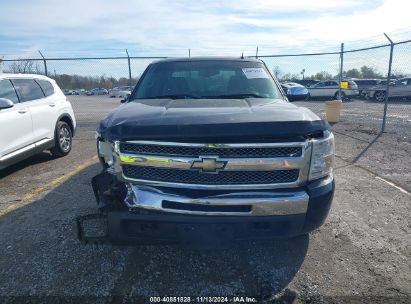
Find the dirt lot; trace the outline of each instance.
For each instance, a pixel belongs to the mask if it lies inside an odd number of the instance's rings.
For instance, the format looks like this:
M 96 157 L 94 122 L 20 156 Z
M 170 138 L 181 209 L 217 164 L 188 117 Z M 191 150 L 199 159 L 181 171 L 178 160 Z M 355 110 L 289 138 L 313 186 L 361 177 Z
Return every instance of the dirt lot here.
M 378 136 L 381 105 L 360 101 L 347 102 L 341 122 L 333 127 L 336 137 L 337 162 L 335 171 L 336 191 L 332 209 L 325 225 L 310 235 L 287 240 L 279 240 L 268 243 L 252 243 L 221 251 L 193 251 L 174 246 L 116 247 L 109 245 L 82 245 L 77 241 L 74 226 L 74 217 L 95 211 L 96 207 L 89 180 L 100 170 L 95 158 L 94 130 L 97 122 L 111 109 L 119 104 L 118 99 L 79 97 L 72 97 L 79 127 L 72 153 L 63 159 L 54 159 L 45 152 L 0 173 L 0 303 L 61 301 L 91 303 L 123 303 L 129 301 L 149 304 L 151 296 L 191 296 L 194 303 L 196 296 L 243 296 L 254 297 L 261 303 L 282 302 L 327 302 L 409 303 L 411 299 L 411 225 L 410 221 L 411 207 L 411 167 L 409 158 L 411 154 L 409 105 L 399 103 L 389 108 L 392 118 L 387 126 L 388 133 Z M 323 104 L 319 102 L 303 103 L 321 114 Z

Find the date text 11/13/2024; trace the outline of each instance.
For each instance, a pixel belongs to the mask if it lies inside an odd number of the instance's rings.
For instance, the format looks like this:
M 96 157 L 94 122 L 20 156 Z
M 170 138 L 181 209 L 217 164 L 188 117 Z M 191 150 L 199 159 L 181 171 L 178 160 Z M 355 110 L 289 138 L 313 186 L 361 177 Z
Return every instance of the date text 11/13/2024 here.
M 187 297 L 181 296 L 183 297 L 171 296 L 158 296 L 154 297 L 150 297 L 150 303 L 257 303 L 257 299 L 253 297 L 241 296 L 225 297 L 227 296 L 205 296 Z

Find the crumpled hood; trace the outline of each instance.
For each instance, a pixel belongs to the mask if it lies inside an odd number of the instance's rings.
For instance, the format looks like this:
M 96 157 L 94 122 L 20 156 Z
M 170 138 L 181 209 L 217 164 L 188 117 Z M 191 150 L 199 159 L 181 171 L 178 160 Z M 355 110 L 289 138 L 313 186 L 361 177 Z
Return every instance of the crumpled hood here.
M 275 138 L 282 138 L 304 136 L 329 129 L 328 124 L 306 108 L 298 107 L 286 101 L 256 98 L 242 99 L 149 99 L 125 103 L 114 110 L 101 122 L 97 130 L 103 138 L 110 141 L 119 140 L 157 140 L 182 141 L 186 140 L 197 141 L 211 140 L 217 143 L 220 139 L 224 142 L 233 141 L 248 138 L 252 139 Z

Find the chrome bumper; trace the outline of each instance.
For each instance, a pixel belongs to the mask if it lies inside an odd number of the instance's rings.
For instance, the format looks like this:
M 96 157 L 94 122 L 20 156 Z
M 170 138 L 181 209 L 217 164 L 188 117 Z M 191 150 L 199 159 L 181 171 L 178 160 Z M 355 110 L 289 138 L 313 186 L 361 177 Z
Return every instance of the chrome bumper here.
M 192 198 L 185 196 L 168 193 L 152 187 L 135 185 L 128 185 L 128 193 L 125 202 L 131 210 L 140 208 L 171 213 L 201 215 L 211 215 L 262 216 L 279 215 L 302 214 L 307 212 L 309 197 L 305 191 L 281 192 L 235 192 L 227 194 L 209 196 L 198 198 Z M 208 206 L 250 206 L 250 212 L 230 212 L 212 211 L 195 211 L 184 208 L 184 204 L 194 204 L 204 206 L 206 210 Z M 181 203 L 181 209 L 177 208 L 170 209 L 164 206 L 162 201 L 171 201 L 177 206 Z

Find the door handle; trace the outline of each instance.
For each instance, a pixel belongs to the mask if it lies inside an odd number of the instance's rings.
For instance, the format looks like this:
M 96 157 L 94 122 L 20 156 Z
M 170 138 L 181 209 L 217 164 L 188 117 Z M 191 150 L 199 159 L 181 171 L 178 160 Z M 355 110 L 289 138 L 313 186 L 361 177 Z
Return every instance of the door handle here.
M 18 113 L 23 114 L 27 113 L 27 109 L 25 108 L 21 108 L 23 109 L 19 109 L 18 112 Z
M 53 103 L 50 103 L 49 106 L 51 107 L 53 107 L 57 104 Z

